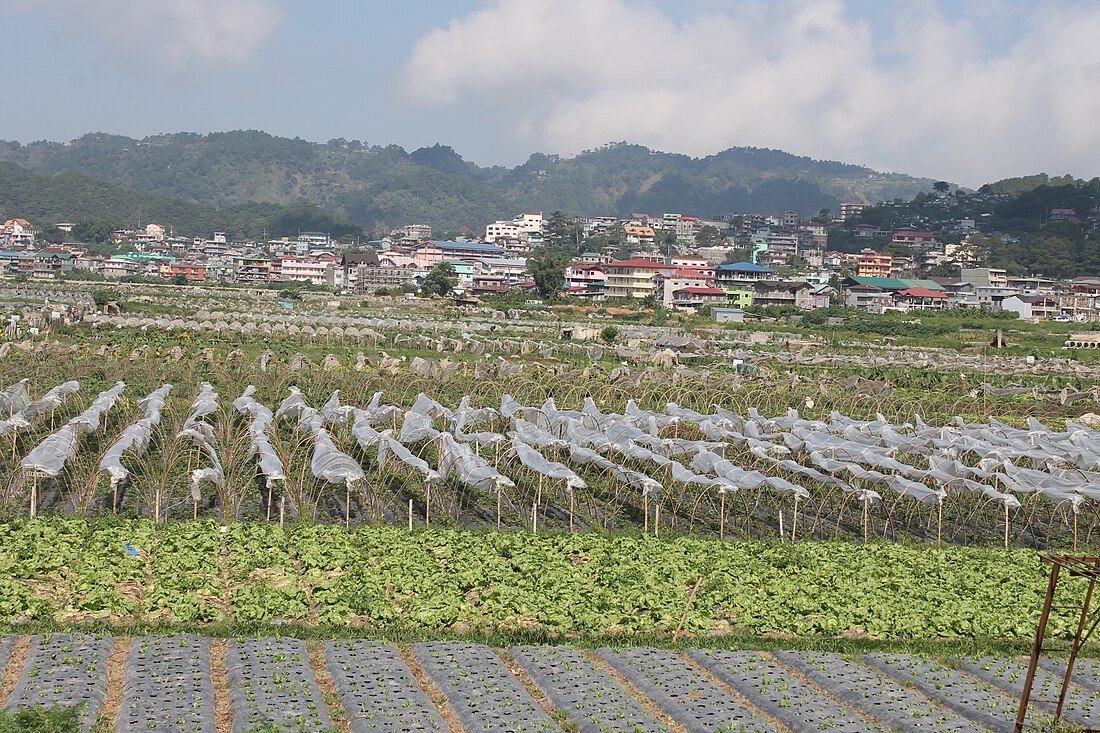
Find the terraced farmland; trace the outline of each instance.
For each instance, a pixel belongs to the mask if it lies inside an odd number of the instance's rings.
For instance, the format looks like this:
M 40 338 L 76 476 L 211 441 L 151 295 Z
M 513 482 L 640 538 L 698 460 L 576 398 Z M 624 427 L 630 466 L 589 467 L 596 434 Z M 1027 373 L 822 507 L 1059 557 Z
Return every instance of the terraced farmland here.
M 1006 659 L 963 660 L 922 658 L 904 654 L 843 657 L 805 652 L 681 651 L 641 648 L 582 650 L 559 646 L 522 646 L 502 650 L 463 641 L 399 645 L 378 641 L 303 642 L 288 638 L 208 640 L 185 636 L 114 638 L 62 634 L 33 637 L 5 637 L 1 643 L 2 704 L 9 709 L 41 702 L 80 707 L 82 731 L 193 731 L 197 733 L 246 733 L 257 730 L 320 731 L 417 731 L 439 733 L 576 730 L 585 733 L 676 733 L 753 730 L 780 733 L 844 732 L 967 733 L 1009 731 L 1016 711 L 1012 682 L 990 683 L 1018 664 Z M 1100 694 L 1083 679 L 1072 690 L 1069 725 L 1090 725 Z M 1045 721 L 1041 713 L 1032 718 L 1036 726 Z

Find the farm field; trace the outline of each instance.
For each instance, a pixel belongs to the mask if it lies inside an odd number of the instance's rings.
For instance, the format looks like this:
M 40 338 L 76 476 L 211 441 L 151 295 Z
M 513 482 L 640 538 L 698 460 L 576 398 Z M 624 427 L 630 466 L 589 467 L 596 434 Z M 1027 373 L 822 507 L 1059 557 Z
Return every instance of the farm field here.
M 4 637 L 0 642 L 3 705 L 10 711 L 51 704 L 75 708 L 74 730 L 235 732 L 264 731 L 426 731 L 482 733 L 499 730 L 608 732 L 733 731 L 800 733 L 835 729 L 849 731 L 1011 731 L 1024 663 L 1014 659 L 989 657 L 928 657 L 903 653 L 851 655 L 780 650 L 771 652 L 607 647 L 587 651 L 552 645 L 523 645 L 499 648 L 459 641 L 404 643 L 359 640 L 303 641 L 287 637 L 211 639 L 190 635 L 117 637 L 68 634 Z M 1091 662 L 1084 663 L 1068 696 L 1064 722 L 1074 727 L 1095 727 L 1100 718 L 1100 681 Z M 1029 730 L 1039 730 L 1049 719 L 1049 709 L 1041 706 L 1029 716 Z M 1038 685 L 1054 685 L 1057 668 L 1039 670 Z

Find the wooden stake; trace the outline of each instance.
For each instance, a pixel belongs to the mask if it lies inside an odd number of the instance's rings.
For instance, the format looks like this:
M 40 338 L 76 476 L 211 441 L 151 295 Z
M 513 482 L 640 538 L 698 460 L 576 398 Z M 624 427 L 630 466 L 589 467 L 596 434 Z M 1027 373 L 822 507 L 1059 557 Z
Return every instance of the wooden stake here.
M 864 498 L 863 503 L 863 540 L 864 544 L 868 544 L 869 505 L 869 499 Z
M 654 528 L 654 536 L 657 537 L 659 536 L 660 521 L 661 503 L 658 503 L 655 509 Z
M 796 539 L 797 524 L 799 503 L 799 498 L 796 496 L 794 500 L 794 504 L 792 518 L 791 540 L 793 543 Z
M 272 487 L 269 482 L 268 487 L 267 497 L 266 516 L 266 521 L 269 522 L 271 521 L 271 507 L 273 495 Z
M 943 501 L 941 497 L 937 504 L 938 513 L 937 522 L 937 545 L 942 545 L 942 532 L 943 510 Z
M 537 501 L 532 504 L 532 533 L 537 535 L 537 517 L 538 505 Z
M 644 533 L 648 534 L 649 522 L 648 495 L 643 495 L 643 499 L 644 521 L 643 529 Z
M 784 512 L 780 509 L 778 514 L 779 526 L 779 533 L 781 542 L 785 538 L 784 521 Z
M 425 482 L 424 489 L 425 487 L 425 524 L 426 528 L 430 528 L 430 483 Z
M 154 520 L 155 523 L 159 523 L 160 519 L 161 491 L 161 487 L 158 485 L 155 495 Z
M 574 494 L 571 490 L 569 493 L 570 506 L 569 504 L 569 529 L 570 533 L 574 533 L 574 508 L 575 498 Z
M 29 512 L 32 519 L 36 517 L 37 507 L 37 474 L 35 474 L 32 480 L 32 484 L 30 496 L 30 505 Z
M 280 527 L 283 527 L 285 522 L 285 496 L 280 498 L 280 515 L 279 519 L 280 523 Z
M 193 499 L 193 520 L 197 520 L 198 505 L 198 501 L 197 499 Z
M 691 592 L 680 621 L 673 635 L 672 640 L 674 643 L 677 639 L 679 634 L 681 633 L 692 604 L 703 581 L 703 577 L 700 576 L 698 579 Z
M 409 498 L 408 505 L 408 526 L 410 533 L 413 529 L 413 500 Z
M 1005 522 L 1004 539 L 1004 548 L 1008 550 L 1009 544 L 1010 520 L 1009 517 L 1009 506 L 1006 502 L 1004 505 Z
M 351 493 L 350 484 L 346 484 L 346 494 L 345 517 L 345 527 L 350 529 L 350 495 Z
M 1078 544 L 1078 512 L 1073 508 L 1073 551 L 1076 552 Z
M 724 539 L 725 513 L 726 499 L 726 495 L 724 492 L 720 494 L 720 529 L 719 533 L 720 539 Z

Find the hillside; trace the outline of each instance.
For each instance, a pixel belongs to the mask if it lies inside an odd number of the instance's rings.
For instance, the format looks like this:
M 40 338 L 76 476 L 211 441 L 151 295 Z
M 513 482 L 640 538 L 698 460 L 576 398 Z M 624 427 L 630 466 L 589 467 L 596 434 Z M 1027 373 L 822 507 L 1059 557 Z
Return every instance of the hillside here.
M 207 236 L 214 231 L 225 231 L 233 238 L 294 235 L 303 230 L 324 230 L 337 235 L 358 233 L 358 228 L 312 205 L 300 203 L 290 205 L 248 202 L 222 208 L 157 193 L 143 193 L 108 184 L 82 173 L 68 172 L 46 175 L 34 173 L 10 162 L 0 161 L 0 220 L 12 216 L 25 217 L 37 223 L 68 221 L 102 221 L 114 226 L 135 226 L 154 221 L 166 225 L 178 234 Z
M 882 174 L 860 166 L 821 161 L 772 150 L 733 148 L 703 159 L 656 151 L 620 142 L 570 158 L 537 153 L 517 168 L 479 166 L 462 159 L 453 149 L 440 145 L 408 152 L 397 146 L 369 146 L 357 141 L 334 140 L 324 144 L 277 137 L 253 130 L 201 135 L 189 133 L 165 134 L 139 140 L 95 132 L 68 143 L 38 142 L 26 145 L 0 141 L 0 158 L 42 174 L 81 172 L 124 188 L 220 207 L 257 201 L 291 205 L 304 200 L 364 227 L 384 229 L 411 222 L 425 222 L 444 229 L 465 224 L 475 228 L 523 209 L 559 210 L 578 215 L 680 212 L 709 216 L 733 212 L 763 212 L 792 208 L 811 213 L 853 199 L 877 201 L 909 198 L 932 182 L 899 174 Z

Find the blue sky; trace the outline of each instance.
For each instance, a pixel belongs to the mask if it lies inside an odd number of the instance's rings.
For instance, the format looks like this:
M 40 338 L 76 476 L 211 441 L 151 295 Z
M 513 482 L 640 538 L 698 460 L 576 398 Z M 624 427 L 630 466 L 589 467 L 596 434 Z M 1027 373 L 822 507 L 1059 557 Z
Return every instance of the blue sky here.
M 404 0 L 0 0 L 0 26 L 6 29 L 0 79 L 14 103 L 0 113 L 0 139 L 67 140 L 93 130 L 140 137 L 161 132 L 252 129 L 322 141 L 338 137 L 412 148 L 442 142 L 477 163 L 516 165 L 534 151 L 569 154 L 622 139 L 670 151 L 704 156 L 738 144 L 765 147 L 977 185 L 1001 177 L 1039 172 L 1100 176 L 1100 150 L 1094 130 L 1100 104 L 1100 3 L 1048 0 Z

